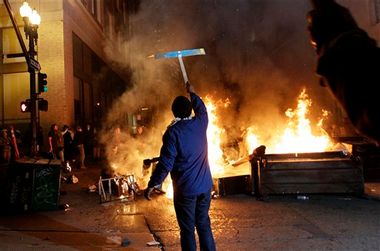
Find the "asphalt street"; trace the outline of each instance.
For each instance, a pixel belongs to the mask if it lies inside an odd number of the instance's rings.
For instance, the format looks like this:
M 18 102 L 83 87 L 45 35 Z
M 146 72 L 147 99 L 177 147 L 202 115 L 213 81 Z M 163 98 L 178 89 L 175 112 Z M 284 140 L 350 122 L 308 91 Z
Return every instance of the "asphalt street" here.
M 275 196 L 266 196 L 262 202 L 248 194 L 236 194 L 212 199 L 210 214 L 217 250 L 380 250 L 380 200 L 377 196 L 380 192 L 379 182 L 366 185 L 366 195 L 362 197 L 354 197 L 347 195 L 311 195 L 305 200 L 293 195 Z M 74 174 L 78 177 L 78 183 L 72 184 L 63 183 L 61 189 L 64 193 L 60 197 L 60 204 L 69 204 L 68 208 L 51 211 L 5 215 L 0 216 L 0 250 L 180 250 L 179 241 L 179 232 L 173 207 L 172 201 L 164 196 L 155 196 L 151 202 L 140 196 L 130 201 L 115 200 L 111 202 L 101 203 L 97 192 L 89 192 L 88 187 L 98 183 L 100 171 L 98 167 L 92 166 L 85 170 L 74 170 Z

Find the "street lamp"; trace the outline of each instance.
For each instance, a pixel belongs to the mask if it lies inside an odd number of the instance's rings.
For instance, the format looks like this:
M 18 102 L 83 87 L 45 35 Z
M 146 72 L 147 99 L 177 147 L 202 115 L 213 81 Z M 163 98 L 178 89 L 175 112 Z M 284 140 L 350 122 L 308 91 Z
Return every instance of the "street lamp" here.
M 36 54 L 36 50 L 35 52 L 34 46 L 37 45 L 38 34 L 37 30 L 39 25 L 41 21 L 41 17 L 40 16 L 35 9 L 32 10 L 28 3 L 27 4 L 26 0 L 20 8 L 20 14 L 23 19 L 24 23 L 24 30 L 26 37 L 29 41 L 29 56 L 33 57 L 33 59 Z
M 36 71 L 40 71 L 40 66 L 38 62 L 34 58 L 37 54 L 34 46 L 37 46 L 38 34 L 37 30 L 41 20 L 40 16 L 35 9 L 33 11 L 26 0 L 20 8 L 20 14 L 23 19 L 24 23 L 24 30 L 26 38 L 29 40 L 29 51 L 27 52 L 28 64 L 28 70 L 30 74 L 30 103 L 31 121 L 32 139 L 31 146 L 32 144 L 31 155 L 35 156 L 38 150 L 37 141 L 37 107 L 36 103 L 38 99 L 36 89 Z

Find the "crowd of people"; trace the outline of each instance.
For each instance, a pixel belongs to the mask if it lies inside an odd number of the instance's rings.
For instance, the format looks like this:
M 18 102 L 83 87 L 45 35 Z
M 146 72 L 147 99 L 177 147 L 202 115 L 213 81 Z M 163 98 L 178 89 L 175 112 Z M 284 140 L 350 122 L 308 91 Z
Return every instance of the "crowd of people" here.
M 87 155 L 87 160 L 92 160 L 96 161 L 101 159 L 101 152 L 98 137 L 97 129 L 89 124 L 83 129 L 79 124 L 73 128 L 64 124 L 61 128 L 56 124 L 52 124 L 48 133 L 47 134 L 47 146 L 44 148 L 44 139 L 41 126 L 37 132 L 38 155 L 52 159 L 59 159 L 63 165 L 69 164 L 80 169 L 86 169 L 85 161 Z M 0 139 L 0 150 L 1 154 L 0 159 L 1 163 L 8 164 L 11 162 L 28 155 L 31 140 L 29 135 L 26 131 L 23 135 L 20 130 L 15 130 L 12 125 L 1 130 Z
M 98 160 L 101 158 L 100 153 L 100 148 L 98 140 L 97 130 L 87 123 L 85 130 L 79 125 L 75 126 L 74 128 L 67 125 L 65 125 L 60 129 L 57 124 L 52 124 L 49 132 L 48 133 L 48 154 L 49 158 L 59 159 L 64 166 L 68 163 L 72 166 L 73 165 L 79 169 L 86 169 L 85 161 L 87 156 L 90 156 L 94 160 Z
M 20 158 L 19 144 L 18 140 L 20 137 L 15 136 L 20 134 L 19 132 L 15 130 L 13 126 L 9 126 L 8 128 L 5 128 L 1 130 L 0 141 L 0 150 L 1 154 L 0 158 L 0 162 L 6 164 L 10 163 L 13 160 Z

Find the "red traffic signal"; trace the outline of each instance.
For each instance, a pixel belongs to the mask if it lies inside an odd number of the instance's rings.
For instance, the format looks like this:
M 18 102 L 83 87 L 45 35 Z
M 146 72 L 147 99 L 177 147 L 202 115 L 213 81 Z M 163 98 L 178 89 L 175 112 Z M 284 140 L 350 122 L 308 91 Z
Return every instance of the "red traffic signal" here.
M 26 112 L 30 112 L 31 110 L 31 103 L 30 99 L 28 99 L 26 100 L 21 102 L 20 104 L 20 108 L 21 112 L 25 113 Z

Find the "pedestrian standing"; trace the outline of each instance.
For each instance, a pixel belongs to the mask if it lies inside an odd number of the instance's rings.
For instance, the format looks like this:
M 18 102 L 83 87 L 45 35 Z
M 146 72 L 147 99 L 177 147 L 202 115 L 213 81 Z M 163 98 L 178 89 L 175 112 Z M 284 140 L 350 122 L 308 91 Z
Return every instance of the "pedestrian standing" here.
M 48 133 L 49 149 L 50 157 L 60 160 L 63 165 L 64 163 L 64 155 L 63 148 L 64 144 L 63 137 L 62 133 L 59 130 L 59 128 L 57 124 L 52 124 L 51 127 L 50 131 Z
M 64 148 L 64 157 L 66 162 L 69 162 L 74 159 L 73 158 L 74 153 L 73 148 L 73 137 L 74 133 L 72 130 L 72 128 L 67 125 L 64 125 L 62 134 L 63 132 Z
M 77 148 L 78 156 L 77 154 L 77 159 L 79 166 L 80 169 L 86 169 L 85 162 L 85 158 L 84 139 L 84 133 L 81 127 L 81 126 L 77 125 L 76 130 L 74 136 L 73 145 Z
M 8 130 L 7 129 L 3 129 L 2 131 L 1 129 L 0 142 L 0 149 L 1 153 L 0 160 L 1 158 L 1 163 L 8 164 L 10 163 L 11 157 L 11 139 L 8 134 Z
M 210 223 L 209 210 L 211 200 L 212 178 L 208 161 L 206 129 L 208 125 L 208 116 L 206 108 L 200 97 L 195 94 L 191 85 L 186 82 L 186 87 L 187 91 L 190 95 L 191 101 L 182 95 L 175 98 L 172 104 L 172 111 L 175 118 L 165 132 L 163 138 L 163 143 L 161 149 L 158 163 L 150 178 L 147 189 L 144 191 L 144 195 L 149 201 L 155 186 L 161 184 L 170 171 L 173 184 L 174 196 L 174 205 L 177 219 L 180 229 L 180 237 L 182 250 L 196 251 L 195 227 L 197 231 L 201 250 L 215 250 L 215 245 Z M 191 117 L 192 108 L 196 117 Z
M 84 133 L 84 141 L 85 155 L 87 160 L 91 159 L 94 160 L 93 152 L 94 144 L 94 129 L 91 124 L 87 124 Z
M 96 161 L 101 160 L 101 146 L 99 140 L 99 128 L 98 130 L 95 126 L 94 128 L 93 133 L 93 159 Z
M 11 136 L 11 141 L 12 151 L 11 158 L 12 160 L 16 160 L 20 158 L 20 155 L 18 145 L 16 134 L 15 130 L 13 125 L 12 124 L 9 128 L 9 129 Z

